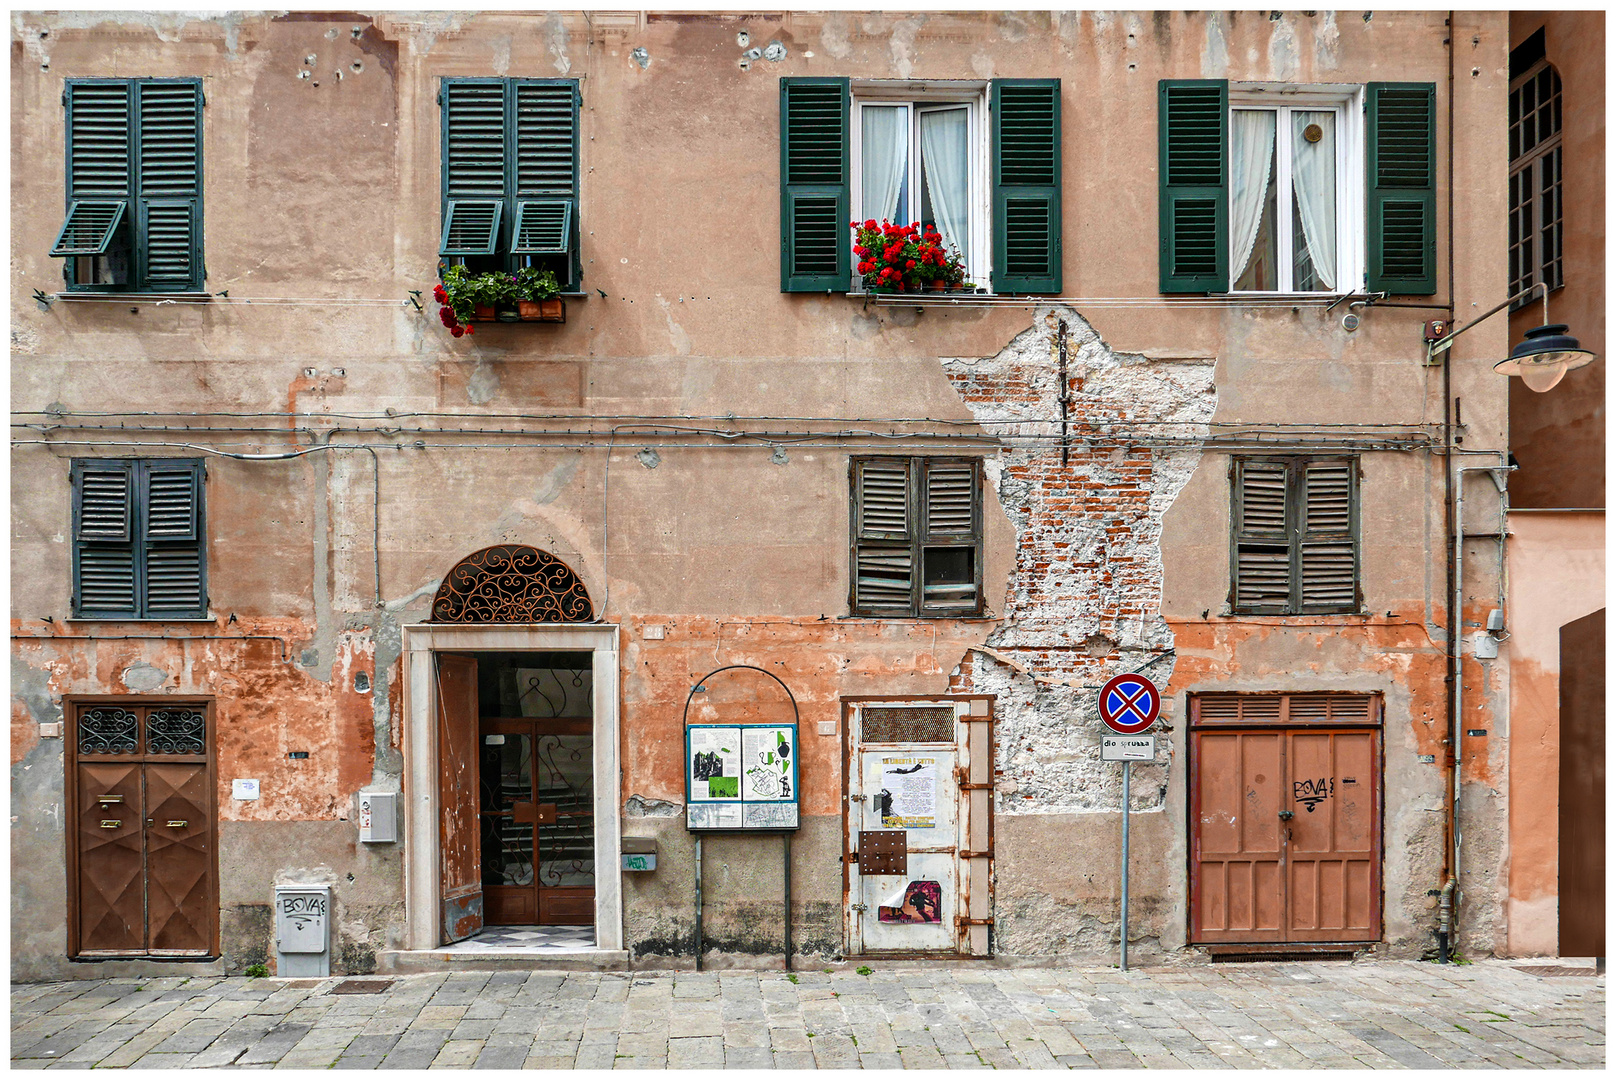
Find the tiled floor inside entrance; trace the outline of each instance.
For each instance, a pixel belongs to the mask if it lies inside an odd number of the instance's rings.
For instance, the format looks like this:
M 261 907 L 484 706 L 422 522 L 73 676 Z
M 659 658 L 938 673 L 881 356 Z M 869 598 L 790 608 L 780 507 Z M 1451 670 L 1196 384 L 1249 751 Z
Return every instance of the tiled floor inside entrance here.
M 442 947 L 441 951 L 458 952 L 476 952 L 514 949 L 552 951 L 570 951 L 595 948 L 595 935 L 593 926 L 493 926 L 466 940 Z

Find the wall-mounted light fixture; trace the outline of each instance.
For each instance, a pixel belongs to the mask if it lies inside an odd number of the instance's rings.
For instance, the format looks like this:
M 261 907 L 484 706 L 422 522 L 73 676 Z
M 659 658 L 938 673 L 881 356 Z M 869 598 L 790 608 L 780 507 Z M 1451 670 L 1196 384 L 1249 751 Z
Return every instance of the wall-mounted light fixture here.
M 1427 363 L 1433 363 L 1441 352 L 1450 348 L 1455 338 L 1535 291 L 1542 290 L 1544 324 L 1526 332 L 1524 341 L 1514 348 L 1509 358 L 1494 364 L 1494 371 L 1507 376 L 1519 376 L 1528 388 L 1536 392 L 1546 392 L 1559 383 L 1568 371 L 1587 365 L 1597 358 L 1596 354 L 1581 348 L 1579 340 L 1567 334 L 1568 325 L 1548 323 L 1548 289 L 1544 283 L 1538 282 L 1461 327 L 1427 342 Z

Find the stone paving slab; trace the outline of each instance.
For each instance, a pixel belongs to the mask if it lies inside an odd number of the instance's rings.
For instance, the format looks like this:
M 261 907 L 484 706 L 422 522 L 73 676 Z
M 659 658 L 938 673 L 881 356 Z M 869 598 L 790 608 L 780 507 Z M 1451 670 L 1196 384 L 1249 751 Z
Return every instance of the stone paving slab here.
M 124 979 L 12 986 L 11 1064 L 16 1068 L 335 1068 L 853 1069 L 1605 1068 L 1605 981 L 1602 976 L 1541 978 L 1503 960 L 1461 965 L 1363 961 L 1224 965 L 1193 964 L 1129 971 L 1075 968 L 930 967 L 920 962 L 875 964 L 867 977 L 845 968 L 781 972 L 463 972 L 398 977 L 381 995 L 332 996 L 337 979 L 288 981 L 220 977 Z

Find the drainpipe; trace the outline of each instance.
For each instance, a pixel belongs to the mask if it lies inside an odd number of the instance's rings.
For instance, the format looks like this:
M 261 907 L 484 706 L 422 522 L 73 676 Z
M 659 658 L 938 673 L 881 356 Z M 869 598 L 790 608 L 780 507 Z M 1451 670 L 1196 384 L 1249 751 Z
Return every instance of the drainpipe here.
M 1450 962 L 1453 906 L 1453 896 L 1457 881 L 1450 876 L 1442 888 L 1439 909 L 1439 925 L 1437 933 L 1438 940 L 1439 962 L 1445 964 Z
M 1457 592 L 1455 525 L 1455 451 L 1451 379 L 1453 349 L 1442 351 L 1444 522 L 1448 545 L 1446 564 L 1446 590 L 1449 606 L 1447 644 L 1448 673 L 1445 680 L 1447 721 L 1447 734 L 1444 764 L 1448 781 L 1444 795 L 1444 833 L 1442 879 L 1445 883 L 1457 880 L 1454 866 L 1456 809 L 1452 796 L 1456 791 L 1458 736 L 1455 690 L 1460 624 L 1452 601 Z M 1450 10 L 1447 17 L 1448 68 L 1447 229 L 1448 310 L 1450 319 L 1456 315 L 1456 293 L 1454 248 L 1455 208 L 1454 173 L 1454 153 L 1455 35 L 1454 12 Z
M 702 836 L 698 833 L 695 837 L 695 970 L 699 972 L 702 968 L 702 920 L 703 916 L 702 903 Z

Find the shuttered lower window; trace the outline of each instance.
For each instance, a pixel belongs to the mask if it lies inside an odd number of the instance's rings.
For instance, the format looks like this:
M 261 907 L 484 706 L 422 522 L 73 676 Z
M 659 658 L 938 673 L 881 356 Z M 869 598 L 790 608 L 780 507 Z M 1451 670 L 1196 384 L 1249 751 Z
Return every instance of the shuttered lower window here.
M 207 608 L 202 460 L 191 459 L 145 459 L 103 460 L 75 459 L 71 464 L 73 551 L 73 613 L 80 618 L 204 618 Z
M 1233 463 L 1233 533 L 1231 607 L 1236 613 L 1257 614 L 1339 613 L 1359 611 L 1361 605 L 1358 581 L 1359 549 L 1357 463 L 1353 458 L 1240 458 Z
M 852 504 L 852 584 L 850 604 L 853 614 L 894 617 L 976 615 L 982 611 L 981 556 L 980 461 L 972 459 L 882 457 L 854 459 L 851 464 Z
M 69 79 L 65 85 L 67 213 L 49 254 L 65 259 L 65 279 L 71 290 L 196 291 L 204 287 L 202 244 L 202 84 L 197 79 Z
M 440 256 L 479 272 L 530 267 L 553 270 L 564 292 L 581 288 L 579 204 L 579 87 L 576 79 L 445 78 L 441 88 L 442 204 Z

